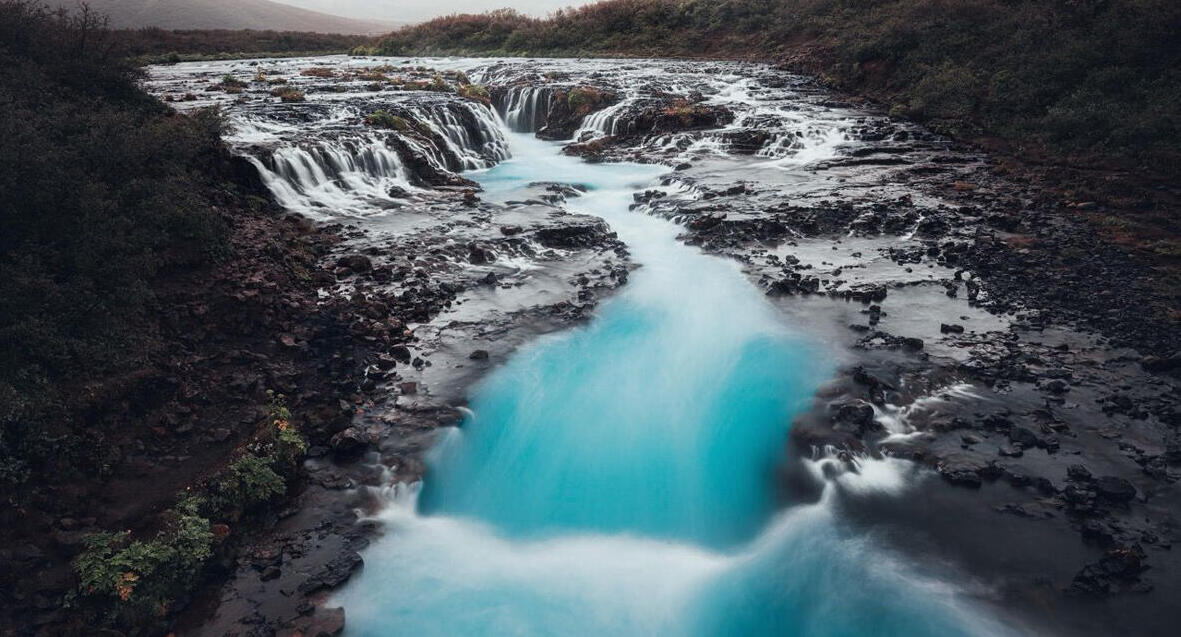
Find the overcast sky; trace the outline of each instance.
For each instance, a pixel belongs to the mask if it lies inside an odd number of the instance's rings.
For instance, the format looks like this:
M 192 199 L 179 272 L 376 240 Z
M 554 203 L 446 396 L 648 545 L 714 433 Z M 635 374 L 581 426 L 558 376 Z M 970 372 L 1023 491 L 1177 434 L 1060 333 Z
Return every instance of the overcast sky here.
M 282 3 L 354 18 L 402 21 L 418 21 L 452 13 L 475 13 L 509 7 L 528 14 L 542 16 L 556 9 L 589 3 L 593 0 L 275 0 Z

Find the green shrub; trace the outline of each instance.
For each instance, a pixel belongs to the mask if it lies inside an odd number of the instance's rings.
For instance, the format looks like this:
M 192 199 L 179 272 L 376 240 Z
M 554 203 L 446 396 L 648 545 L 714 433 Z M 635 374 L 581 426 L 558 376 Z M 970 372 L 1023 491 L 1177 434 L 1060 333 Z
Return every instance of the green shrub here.
M 378 110 L 365 117 L 365 124 L 375 128 L 405 131 L 411 128 L 409 124 L 404 118 L 390 113 L 384 110 Z
M 161 616 L 167 613 L 172 600 L 184 593 L 199 577 L 205 562 L 212 554 L 213 535 L 209 521 L 198 513 L 199 502 L 189 497 L 165 515 L 165 528 L 151 541 L 131 540 L 129 532 L 93 534 L 85 538 L 85 550 L 74 560 L 82 595 L 92 602 L 99 602 L 107 609 L 105 614 L 108 621 L 138 624 L 144 618 Z
M 487 88 L 481 85 L 469 84 L 461 84 L 457 90 L 458 95 L 465 98 L 470 99 L 486 104 L 490 104 L 491 100 L 491 96 Z
M 274 459 L 247 453 L 234 460 L 210 488 L 210 504 L 212 510 L 225 513 L 229 519 L 236 519 L 240 514 L 270 500 L 275 496 L 284 494 L 286 490 L 285 482 L 273 467 Z

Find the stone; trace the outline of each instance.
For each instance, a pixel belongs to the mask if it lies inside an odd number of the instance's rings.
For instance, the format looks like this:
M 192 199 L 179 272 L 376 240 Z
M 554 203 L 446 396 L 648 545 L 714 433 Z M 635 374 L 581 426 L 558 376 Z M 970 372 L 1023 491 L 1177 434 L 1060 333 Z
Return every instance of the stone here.
M 300 617 L 275 633 L 276 637 L 337 637 L 343 633 L 345 625 L 345 613 L 343 608 L 320 608 L 315 610 L 313 615 Z
M 1114 476 L 1105 476 L 1098 479 L 1094 482 L 1094 487 L 1097 493 L 1102 497 L 1110 501 L 1117 502 L 1128 502 L 1136 497 L 1137 491 L 1133 485 L 1126 479 Z
M 372 268 L 372 262 L 370 258 L 364 255 L 357 254 L 341 257 L 337 262 L 337 266 L 356 273 L 363 272 L 369 272 Z
M 1023 448 L 1030 449 L 1039 446 L 1040 438 L 1034 432 L 1027 428 L 1018 426 L 1013 426 L 1009 432 L 1009 438 L 1010 442 L 1021 445 Z
M 350 427 L 332 436 L 330 441 L 330 445 L 334 452 L 339 456 L 351 456 L 361 452 L 371 443 L 368 435 L 357 427 Z
M 873 406 L 864 400 L 853 400 L 836 407 L 834 417 L 838 429 L 846 430 L 856 434 L 861 434 L 873 429 L 877 424 L 875 420 L 875 412 Z
M 1092 478 L 1091 472 L 1084 466 L 1080 464 L 1069 465 L 1067 472 L 1068 479 L 1083 482 L 1089 482 Z

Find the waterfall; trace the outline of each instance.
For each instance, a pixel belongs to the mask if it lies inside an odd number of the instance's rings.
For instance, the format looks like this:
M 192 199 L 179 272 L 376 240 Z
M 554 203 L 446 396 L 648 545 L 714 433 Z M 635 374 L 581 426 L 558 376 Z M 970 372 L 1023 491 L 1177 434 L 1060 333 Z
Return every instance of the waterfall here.
M 619 120 L 618 116 L 630 102 L 624 100 L 598 111 L 589 114 L 583 121 L 580 127 L 573 135 L 575 140 L 583 140 L 584 136 L 593 137 L 616 135 L 618 131 Z
M 284 126 L 271 126 L 244 119 L 240 127 L 245 140 L 263 139 L 274 148 L 263 153 L 249 147 L 247 155 L 278 202 L 287 208 L 315 218 L 329 218 L 336 215 L 363 216 L 389 210 L 394 200 L 413 188 L 424 164 L 439 173 L 487 168 L 509 157 L 508 147 L 495 113 L 487 105 L 466 101 L 451 100 L 399 105 L 393 109 L 430 134 L 366 129 L 339 133 L 334 129 L 315 141 L 293 141 L 294 131 Z M 389 144 L 390 136 L 396 136 L 400 144 Z
M 505 122 L 509 129 L 515 132 L 535 132 L 545 125 L 548 114 L 553 106 L 554 92 L 546 87 L 516 86 L 509 89 L 504 101 L 503 113 Z
M 327 213 L 339 213 L 354 216 L 363 214 L 388 198 L 391 187 L 407 188 L 410 184 L 410 172 L 396 152 L 387 146 L 380 135 L 372 134 L 294 145 L 282 145 L 264 156 L 247 155 L 278 202 L 285 207 L 315 217 L 323 217 Z
M 445 151 L 451 155 L 454 161 L 440 161 L 438 167 L 446 170 L 450 165 L 459 170 L 469 170 L 487 168 L 509 157 L 508 148 L 494 114 L 488 106 L 464 101 L 460 102 L 440 102 L 424 105 L 411 105 L 406 107 L 415 119 L 423 123 L 443 140 Z M 436 154 L 427 152 L 428 156 Z

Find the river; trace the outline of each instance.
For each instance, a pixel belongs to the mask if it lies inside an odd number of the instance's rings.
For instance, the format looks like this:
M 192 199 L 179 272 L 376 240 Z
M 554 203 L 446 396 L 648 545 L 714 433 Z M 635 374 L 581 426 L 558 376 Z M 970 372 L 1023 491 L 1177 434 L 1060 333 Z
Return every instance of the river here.
M 392 266 L 446 275 L 465 294 L 435 320 L 411 327 L 440 365 L 398 369 L 428 390 L 397 396 L 399 408 L 416 409 L 449 382 L 466 398 L 466 418 L 432 438 L 425 474 L 359 488 L 378 494 L 381 534 L 363 554 L 365 568 L 327 602 L 346 609 L 348 637 L 497 635 L 872 636 L 997 635 L 1020 631 L 979 601 L 990 593 L 939 559 L 918 560 L 845 515 L 863 497 L 906 499 L 925 473 L 884 446 L 916 435 L 906 418 L 939 404 L 978 399 L 954 379 L 911 392 L 905 408 L 877 400 L 863 429 L 875 452 L 840 452 L 818 444 L 810 457 L 787 455 L 789 431 L 847 361 L 851 337 L 861 349 L 907 350 L 910 341 L 872 330 L 969 321 L 982 332 L 1008 324 L 946 292 L 962 283 L 954 268 L 899 254 L 932 254 L 920 235 L 941 204 L 884 176 L 907 153 L 935 159 L 924 174 L 970 164 L 935 137 L 837 103 L 806 81 L 755 65 L 662 62 L 425 60 L 373 67 L 375 60 L 324 59 L 182 66 L 157 70 L 156 92 L 179 96 L 230 71 L 254 82 L 247 96 L 190 93 L 178 99 L 195 106 L 218 101 L 231 112 L 232 140 L 284 207 L 322 222 L 350 224 L 369 255 L 390 254 Z M 471 327 L 551 299 L 573 271 L 620 268 L 614 259 L 519 238 L 532 232 L 510 225 L 571 214 L 602 218 L 626 248 L 631 277 L 581 324 L 506 344 Z M 571 134 L 587 144 L 626 134 L 655 117 L 654 131 L 586 161 L 532 135 L 585 80 L 624 98 L 587 116 Z M 442 92 L 393 90 L 372 80 L 399 72 L 430 78 L 419 64 L 505 88 L 486 104 Z M 273 80 L 308 88 L 309 101 L 282 105 L 268 95 Z M 473 372 L 466 355 L 477 344 L 492 350 L 493 366 Z M 814 498 L 784 487 L 784 468 L 805 476 Z M 540 201 L 538 182 L 574 186 L 561 200 Z M 393 133 L 363 125 L 377 108 L 393 114 Z M 479 184 L 479 201 L 456 199 L 465 178 Z M 888 285 L 893 300 L 889 319 L 878 306 Z M 958 349 L 933 343 L 926 350 L 961 358 Z M 788 290 L 789 304 L 767 293 Z M 842 432 L 851 448 L 866 448 Z
M 996 634 L 999 628 L 958 601 L 955 587 L 917 573 L 872 541 L 845 528 L 831 505 L 838 492 L 831 486 L 818 503 L 784 508 L 774 492 L 773 471 L 782 458 L 788 424 L 832 371 L 829 353 L 783 319 L 732 262 L 710 257 L 677 241 L 675 224 L 629 209 L 633 193 L 655 185 L 663 167 L 632 164 L 590 164 L 558 154 L 558 146 L 523 134 L 509 134 L 512 159 L 472 175 L 491 198 L 509 198 L 533 181 L 553 181 L 585 185 L 590 191 L 572 207 L 604 218 L 628 245 L 640 267 L 626 287 L 585 327 L 539 339 L 474 389 L 469 419 L 437 443 L 424 484 L 391 488 L 392 505 L 380 515 L 387 535 L 365 554 L 367 568 L 335 600 L 349 612 L 348 635 L 360 637 L 395 635 L 808 635 L 812 636 Z M 842 473 L 845 489 L 901 491 L 905 477 L 895 461 L 862 459 L 861 474 Z M 818 479 L 822 479 L 825 460 L 814 463 Z

